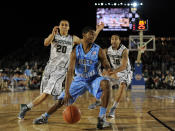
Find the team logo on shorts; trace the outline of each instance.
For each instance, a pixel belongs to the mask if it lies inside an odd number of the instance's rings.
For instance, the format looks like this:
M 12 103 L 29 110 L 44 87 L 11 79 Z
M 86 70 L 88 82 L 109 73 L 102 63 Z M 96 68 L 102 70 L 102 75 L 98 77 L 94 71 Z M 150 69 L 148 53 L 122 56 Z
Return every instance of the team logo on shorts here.
M 136 80 L 141 80 L 142 79 L 142 75 L 140 74 L 136 74 L 135 77 Z

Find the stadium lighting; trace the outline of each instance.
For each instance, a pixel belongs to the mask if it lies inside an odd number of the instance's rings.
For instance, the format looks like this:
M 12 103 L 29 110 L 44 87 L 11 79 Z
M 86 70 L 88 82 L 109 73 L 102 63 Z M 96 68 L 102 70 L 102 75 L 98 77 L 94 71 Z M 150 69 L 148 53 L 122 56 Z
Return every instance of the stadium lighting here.
M 137 8 L 137 6 L 141 6 L 144 4 L 142 3 L 134 2 L 130 3 L 126 3 L 120 2 L 121 3 L 113 2 L 98 2 L 100 3 L 96 2 L 93 4 L 96 6 L 132 6 L 133 8 Z
M 133 4 L 133 7 L 137 7 L 137 3 L 135 1 Z

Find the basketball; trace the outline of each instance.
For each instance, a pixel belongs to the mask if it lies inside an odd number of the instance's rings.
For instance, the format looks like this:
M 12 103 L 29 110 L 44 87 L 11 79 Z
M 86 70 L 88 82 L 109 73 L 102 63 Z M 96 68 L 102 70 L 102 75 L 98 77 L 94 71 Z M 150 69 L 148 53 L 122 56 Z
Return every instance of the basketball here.
M 73 124 L 79 121 L 81 117 L 81 115 L 80 111 L 76 106 L 70 105 L 71 106 L 67 106 L 63 112 L 63 117 L 66 122 L 70 124 Z

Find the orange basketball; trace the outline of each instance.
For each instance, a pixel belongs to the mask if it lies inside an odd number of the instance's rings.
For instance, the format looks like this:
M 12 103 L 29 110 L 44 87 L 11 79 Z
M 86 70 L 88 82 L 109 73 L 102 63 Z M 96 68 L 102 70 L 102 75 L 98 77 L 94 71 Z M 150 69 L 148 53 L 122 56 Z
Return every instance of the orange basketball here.
M 70 124 L 73 124 L 79 121 L 81 117 L 81 115 L 80 111 L 76 106 L 72 105 L 68 106 L 67 106 L 63 112 L 63 117 L 66 122 Z

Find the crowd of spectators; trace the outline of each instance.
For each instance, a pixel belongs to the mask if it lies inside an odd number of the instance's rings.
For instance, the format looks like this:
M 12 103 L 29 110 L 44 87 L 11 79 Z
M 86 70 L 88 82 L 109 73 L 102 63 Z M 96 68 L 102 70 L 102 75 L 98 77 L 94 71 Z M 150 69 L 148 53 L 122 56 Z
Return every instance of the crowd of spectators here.
M 30 38 L 24 45 L 24 46 L 15 51 L 8 55 L 0 59 L 0 91 L 5 90 L 13 90 L 17 88 L 22 90 L 29 89 L 39 89 L 43 71 L 46 64 L 49 59 L 50 51 L 50 47 L 43 47 L 43 41 L 39 38 Z M 146 89 L 175 89 L 175 52 L 172 50 L 175 49 L 175 41 L 167 38 L 156 38 L 156 51 L 145 51 L 142 55 L 142 59 L 143 67 L 142 71 L 146 84 Z M 110 38 L 101 37 L 96 40 L 96 44 L 101 43 L 99 44 L 102 48 L 106 48 L 110 46 Z M 131 62 L 132 70 L 134 70 L 133 66 L 135 61 L 137 57 L 137 52 L 132 50 L 129 54 L 130 62 Z M 128 40 L 126 36 L 121 39 L 124 45 L 128 48 Z

